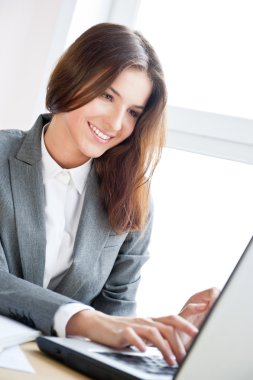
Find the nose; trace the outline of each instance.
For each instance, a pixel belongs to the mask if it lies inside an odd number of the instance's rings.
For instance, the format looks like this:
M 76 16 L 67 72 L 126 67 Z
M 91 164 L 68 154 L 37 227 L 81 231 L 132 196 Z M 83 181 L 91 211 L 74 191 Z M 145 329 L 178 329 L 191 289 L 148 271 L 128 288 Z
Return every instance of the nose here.
M 116 110 L 111 110 L 111 111 L 108 116 L 107 120 L 109 125 L 109 128 L 114 132 L 118 132 L 122 129 L 124 121 L 124 110 L 122 109 L 114 109 Z

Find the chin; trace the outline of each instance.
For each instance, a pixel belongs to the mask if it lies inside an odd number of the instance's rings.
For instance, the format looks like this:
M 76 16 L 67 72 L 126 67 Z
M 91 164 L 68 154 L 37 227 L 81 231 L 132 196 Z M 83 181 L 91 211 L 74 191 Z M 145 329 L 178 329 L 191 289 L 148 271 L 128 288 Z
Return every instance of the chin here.
M 94 152 L 88 152 L 84 153 L 84 156 L 89 158 L 90 159 L 95 159 L 101 157 L 106 151 L 101 152 L 97 152 L 97 153 L 93 151 Z

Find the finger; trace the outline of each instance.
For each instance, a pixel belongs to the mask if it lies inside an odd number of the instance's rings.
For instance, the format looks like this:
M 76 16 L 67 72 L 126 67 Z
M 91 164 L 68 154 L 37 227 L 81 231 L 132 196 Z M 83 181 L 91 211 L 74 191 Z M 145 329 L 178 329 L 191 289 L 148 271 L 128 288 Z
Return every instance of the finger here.
M 193 315 L 205 312 L 206 311 L 208 311 L 208 307 L 207 303 L 189 303 L 182 309 L 179 315 L 183 317 L 183 318 L 187 318 Z
M 180 363 L 183 359 L 185 357 L 186 351 L 184 344 L 180 336 L 177 331 L 174 328 L 167 326 L 163 328 L 162 335 L 169 343 L 172 350 L 176 357 L 177 362 Z
M 172 315 L 170 316 L 156 318 L 153 318 L 153 321 L 161 323 L 167 325 L 172 326 L 177 329 L 183 332 L 192 337 L 194 337 L 198 332 L 198 331 L 197 327 L 181 316 L 179 315 L 175 316 Z
M 146 348 L 146 345 L 144 341 L 135 331 L 132 327 L 127 327 L 123 329 L 119 335 L 119 343 L 118 343 L 120 347 L 124 347 L 130 345 L 134 346 L 142 352 L 145 352 Z
M 191 344 L 193 339 L 189 337 L 189 336 L 184 333 L 178 332 L 178 333 L 183 344 L 186 351 L 187 352 Z
M 170 342 L 163 338 L 163 337 L 158 329 L 154 327 L 148 326 L 139 326 L 134 328 L 135 332 L 143 339 L 145 339 L 159 349 L 163 356 L 165 361 L 171 366 L 177 364 L 174 351 L 171 349 Z
M 209 304 L 209 308 L 213 306 L 214 302 L 216 301 L 220 294 L 220 290 L 217 288 L 213 288 L 209 289 L 209 300 L 210 298 Z
M 206 289 L 193 295 L 186 303 L 184 306 L 185 306 L 189 303 L 196 303 L 205 302 L 210 304 L 211 306 L 217 298 L 220 292 L 218 288 L 213 287 L 213 288 Z

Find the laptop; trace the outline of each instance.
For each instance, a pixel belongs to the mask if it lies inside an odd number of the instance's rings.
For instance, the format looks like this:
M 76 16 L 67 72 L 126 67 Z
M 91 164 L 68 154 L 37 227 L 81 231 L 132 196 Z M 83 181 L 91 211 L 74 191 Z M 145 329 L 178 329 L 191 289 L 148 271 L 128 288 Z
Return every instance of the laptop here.
M 249 380 L 253 378 L 253 237 L 246 248 L 213 307 L 203 323 L 199 333 L 192 344 L 185 358 L 180 366 L 170 367 L 166 364 L 158 350 L 150 346 L 145 353 L 140 353 L 136 348 L 129 348 L 121 350 L 117 350 L 76 337 L 64 338 L 41 336 L 37 338 L 37 343 L 41 351 L 94 379 L 107 380 L 105 379 L 116 380 L 122 379 L 131 380 L 214 380 Z

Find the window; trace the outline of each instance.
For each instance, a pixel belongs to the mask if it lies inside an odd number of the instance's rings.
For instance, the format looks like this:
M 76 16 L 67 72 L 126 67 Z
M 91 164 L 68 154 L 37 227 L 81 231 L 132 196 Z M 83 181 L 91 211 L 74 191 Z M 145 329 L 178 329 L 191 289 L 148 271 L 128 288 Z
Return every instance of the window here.
M 152 191 L 155 207 L 155 215 L 152 239 L 150 246 L 151 258 L 144 266 L 141 284 L 138 294 L 138 313 L 144 315 L 176 313 L 190 295 L 196 292 L 211 286 L 222 287 L 247 244 L 253 232 L 253 166 L 246 164 L 211 157 L 177 150 L 165 148 L 160 162 L 153 178 Z
M 253 119 L 252 95 L 253 83 L 253 76 L 252 72 L 253 60 L 252 37 L 253 33 L 252 12 L 252 2 L 248 0 L 214 0 L 210 1 L 194 0 L 166 0 L 158 0 L 154 1 L 142 0 L 138 14 L 136 25 L 153 44 L 161 58 L 166 74 L 169 91 L 169 104 L 175 106 L 239 117 Z

